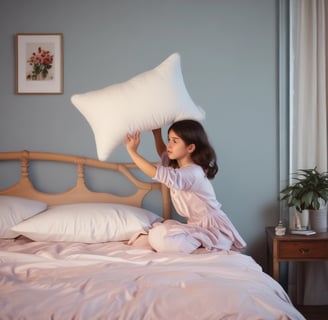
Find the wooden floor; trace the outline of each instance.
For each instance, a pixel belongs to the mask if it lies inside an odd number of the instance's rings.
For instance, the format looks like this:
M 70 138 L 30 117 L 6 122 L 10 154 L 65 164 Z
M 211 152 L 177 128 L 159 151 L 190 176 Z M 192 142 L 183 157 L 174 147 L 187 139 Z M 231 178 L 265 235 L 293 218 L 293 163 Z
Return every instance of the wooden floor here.
M 302 314 L 307 320 L 327 320 L 328 318 L 328 305 L 321 306 L 314 306 L 310 305 L 312 306 L 296 306 L 296 307 Z

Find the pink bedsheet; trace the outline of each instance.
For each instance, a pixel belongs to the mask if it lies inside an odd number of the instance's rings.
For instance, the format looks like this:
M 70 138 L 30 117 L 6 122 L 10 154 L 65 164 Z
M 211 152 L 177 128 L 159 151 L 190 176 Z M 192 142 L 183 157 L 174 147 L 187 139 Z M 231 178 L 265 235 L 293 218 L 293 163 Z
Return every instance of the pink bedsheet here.
M 61 320 L 76 319 L 92 320 L 97 319 L 216 319 L 304 319 L 291 303 L 287 295 L 279 284 L 263 272 L 250 256 L 228 251 L 208 253 L 200 250 L 195 254 L 161 254 L 153 252 L 147 244 L 144 236 L 131 246 L 124 243 L 85 244 L 79 243 L 56 243 L 32 242 L 23 238 L 16 240 L 0 240 L 0 319 L 27 319 L 36 320 L 57 319 Z

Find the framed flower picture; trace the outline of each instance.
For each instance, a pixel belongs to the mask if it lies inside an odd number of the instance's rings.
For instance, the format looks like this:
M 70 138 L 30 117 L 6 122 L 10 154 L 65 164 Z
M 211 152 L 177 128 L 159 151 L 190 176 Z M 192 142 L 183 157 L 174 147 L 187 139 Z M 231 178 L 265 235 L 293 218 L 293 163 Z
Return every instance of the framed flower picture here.
M 16 34 L 16 94 L 63 94 L 63 33 L 39 34 L 29 34 L 24 33 L 20 34 Z

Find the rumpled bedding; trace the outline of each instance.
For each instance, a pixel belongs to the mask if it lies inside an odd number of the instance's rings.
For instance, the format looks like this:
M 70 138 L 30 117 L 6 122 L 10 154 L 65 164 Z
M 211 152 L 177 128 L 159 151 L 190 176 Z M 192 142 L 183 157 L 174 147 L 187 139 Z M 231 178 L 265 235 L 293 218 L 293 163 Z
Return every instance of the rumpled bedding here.
M 285 292 L 279 284 L 263 272 L 258 264 L 249 256 L 231 251 L 210 252 L 200 249 L 193 254 L 163 253 L 155 253 L 148 244 L 147 236 L 141 236 L 131 246 L 124 242 L 113 242 L 93 244 L 54 242 L 34 242 L 22 237 L 15 240 L 0 240 L 0 319 L 26 319 L 37 320 L 56 319 L 60 320 L 79 319 L 91 320 L 96 319 L 130 319 L 134 320 L 147 319 L 243 319 L 291 319 L 296 320 L 305 318 L 294 308 Z

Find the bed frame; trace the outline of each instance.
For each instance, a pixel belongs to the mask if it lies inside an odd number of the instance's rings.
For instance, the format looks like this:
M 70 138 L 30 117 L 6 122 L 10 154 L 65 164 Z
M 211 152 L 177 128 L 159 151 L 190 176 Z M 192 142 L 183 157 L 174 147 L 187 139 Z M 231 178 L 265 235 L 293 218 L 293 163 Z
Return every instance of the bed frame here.
M 121 163 L 105 162 L 90 158 L 58 153 L 38 152 L 33 152 L 25 150 L 17 152 L 0 152 L 0 161 L 20 161 L 21 165 L 21 172 L 19 181 L 13 185 L 0 191 L 0 195 L 9 195 L 23 197 L 37 200 L 45 202 L 49 205 L 67 204 L 81 202 L 96 202 L 117 203 L 141 207 L 145 197 L 151 190 L 160 190 L 162 199 L 162 214 L 164 219 L 169 219 L 171 216 L 171 205 L 169 191 L 165 186 L 157 182 L 149 182 L 143 181 L 132 174 L 132 171 L 137 168 L 135 164 L 131 163 Z M 37 190 L 34 186 L 30 178 L 29 168 L 31 161 L 46 161 L 68 163 L 76 165 L 77 175 L 75 186 L 61 193 L 47 193 Z M 95 192 L 89 189 L 86 184 L 84 172 L 86 166 L 94 168 L 99 168 L 118 172 L 129 180 L 136 188 L 136 192 L 131 195 L 125 196 L 120 196 L 105 192 Z

